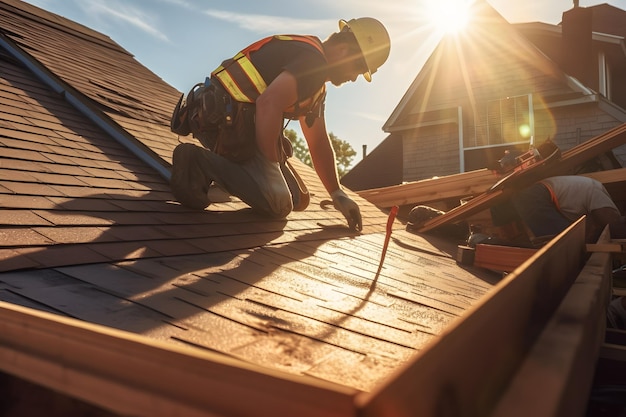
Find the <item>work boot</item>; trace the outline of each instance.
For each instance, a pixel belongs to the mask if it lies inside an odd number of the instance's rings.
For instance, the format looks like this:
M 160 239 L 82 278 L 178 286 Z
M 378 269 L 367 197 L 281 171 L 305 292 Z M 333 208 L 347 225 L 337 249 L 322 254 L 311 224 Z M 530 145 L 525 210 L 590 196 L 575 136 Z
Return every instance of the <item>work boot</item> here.
M 197 162 L 198 153 L 204 150 L 192 144 L 180 144 L 175 149 L 173 153 L 172 163 L 173 165 L 170 183 L 173 193 L 178 201 L 185 206 L 193 209 L 202 210 L 211 204 L 207 194 L 212 181 L 208 179 L 200 168 Z
M 429 221 L 445 214 L 445 212 L 432 207 L 423 205 L 419 205 L 412 208 L 408 216 L 408 220 L 406 230 L 412 232 L 416 232 L 424 226 Z M 468 226 L 466 222 L 462 222 L 457 224 L 453 223 L 444 224 L 437 227 L 430 232 L 431 233 L 457 239 L 466 239 L 469 232 Z
M 445 212 L 428 206 L 423 205 L 419 205 L 412 208 L 408 216 L 408 225 L 410 229 L 416 230 L 421 228 L 428 221 L 445 214 Z

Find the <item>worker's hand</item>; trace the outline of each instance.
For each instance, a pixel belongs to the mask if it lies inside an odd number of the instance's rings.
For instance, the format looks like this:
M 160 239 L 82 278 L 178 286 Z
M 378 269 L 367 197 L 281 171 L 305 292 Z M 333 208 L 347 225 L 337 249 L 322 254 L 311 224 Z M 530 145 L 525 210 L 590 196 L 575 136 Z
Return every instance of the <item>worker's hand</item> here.
M 359 207 L 354 201 L 347 196 L 343 190 L 339 189 L 331 194 L 334 207 L 343 214 L 347 221 L 349 226 L 352 230 L 361 231 L 362 229 L 362 220 Z

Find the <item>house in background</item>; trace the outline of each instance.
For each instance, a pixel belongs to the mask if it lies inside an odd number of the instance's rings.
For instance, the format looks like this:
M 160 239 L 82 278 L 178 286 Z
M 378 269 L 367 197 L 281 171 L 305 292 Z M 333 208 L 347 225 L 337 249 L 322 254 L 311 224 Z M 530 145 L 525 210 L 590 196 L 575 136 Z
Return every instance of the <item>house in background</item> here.
M 626 24 L 626 11 L 604 4 L 587 8 L 576 6 L 564 13 L 560 26 L 541 23 L 510 24 L 485 1 L 477 1 L 474 6 L 474 18 L 462 33 L 448 35 L 443 38 L 383 127 L 390 135 L 380 146 L 387 147 L 387 141 L 401 142 L 393 146 L 400 154 L 386 157 L 402 164 L 401 174 L 392 180 L 386 173 L 385 181 L 366 182 L 366 176 L 359 175 L 366 165 L 371 177 L 380 178 L 375 172 L 386 172 L 389 161 L 377 158 L 376 149 L 343 178 L 342 183 L 353 190 L 362 190 L 460 173 L 487 167 L 490 162 L 497 161 L 507 149 L 528 150 L 530 145 L 538 146 L 550 138 L 563 152 L 626 121 L 626 52 L 624 40 Z M 626 164 L 626 151 L 623 147 L 613 151 L 603 163 L 603 168 L 615 168 Z

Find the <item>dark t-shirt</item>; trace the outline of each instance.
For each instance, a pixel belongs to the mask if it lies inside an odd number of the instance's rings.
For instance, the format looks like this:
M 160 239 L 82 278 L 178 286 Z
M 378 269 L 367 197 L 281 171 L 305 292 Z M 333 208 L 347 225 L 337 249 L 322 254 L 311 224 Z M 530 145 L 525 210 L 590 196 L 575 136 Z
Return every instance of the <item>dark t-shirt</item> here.
M 252 53 L 250 58 L 268 86 L 282 71 L 288 71 L 296 78 L 297 86 L 298 100 L 302 101 L 312 96 L 324 86 L 327 76 L 327 63 L 323 54 L 314 46 L 304 42 L 296 41 L 272 40 L 257 51 Z

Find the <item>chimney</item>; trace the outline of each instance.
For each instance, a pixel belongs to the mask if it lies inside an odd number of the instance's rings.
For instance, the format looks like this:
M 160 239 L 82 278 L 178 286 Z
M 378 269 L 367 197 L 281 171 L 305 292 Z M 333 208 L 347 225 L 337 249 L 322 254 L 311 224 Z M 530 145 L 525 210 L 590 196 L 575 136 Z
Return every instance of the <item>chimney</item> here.
M 579 7 L 579 2 L 574 0 L 574 8 L 563 13 L 562 18 L 562 60 L 563 70 L 568 74 L 574 77 L 587 86 L 597 89 L 597 82 L 594 82 L 595 70 L 597 66 L 597 61 L 593 55 L 592 46 L 592 20 L 593 16 L 592 9 L 583 7 Z
M 362 157 L 364 160 L 367 154 L 367 145 L 365 144 L 363 145 L 362 146 Z

